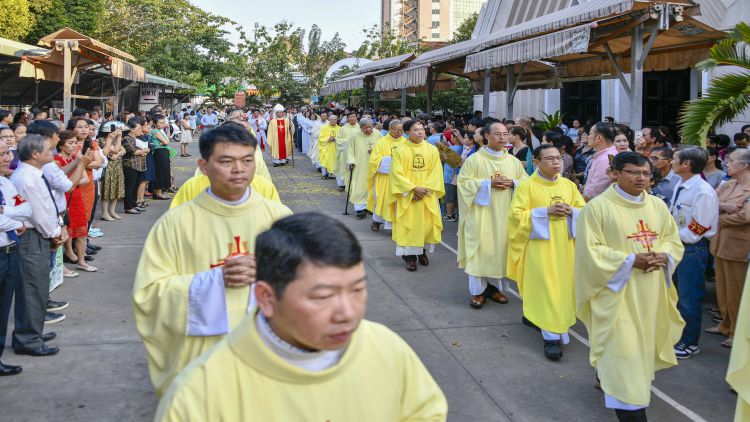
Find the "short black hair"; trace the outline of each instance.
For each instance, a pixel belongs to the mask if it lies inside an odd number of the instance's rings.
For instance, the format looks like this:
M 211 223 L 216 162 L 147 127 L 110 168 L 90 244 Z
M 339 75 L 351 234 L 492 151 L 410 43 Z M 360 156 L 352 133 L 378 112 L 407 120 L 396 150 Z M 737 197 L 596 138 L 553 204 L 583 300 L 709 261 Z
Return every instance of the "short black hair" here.
M 595 133 L 603 136 L 610 144 L 614 142 L 615 135 L 615 128 L 614 124 L 610 123 L 602 122 L 597 122 L 594 126 Z
M 485 125 L 485 121 L 483 119 L 474 117 L 476 118 L 469 119 L 468 123 L 477 127 L 482 127 Z
M 747 134 L 743 132 L 739 132 L 734 135 L 734 139 L 735 143 L 739 140 L 750 140 L 750 136 Z M 728 144 L 724 147 L 728 147 L 730 145 Z
M 249 146 L 257 149 L 257 140 L 245 127 L 238 123 L 232 122 L 226 122 L 218 127 L 204 131 L 199 140 L 199 149 L 201 156 L 204 160 L 208 160 L 213 153 L 216 144 L 224 142 Z
M 658 152 L 662 153 L 663 158 L 668 160 L 672 160 L 674 155 L 674 150 L 668 147 L 657 147 L 652 149 L 652 153 L 654 152 Z
M 89 113 L 88 112 L 88 111 L 84 109 L 80 108 L 75 108 L 72 113 L 72 117 L 82 117 Z
M 139 125 L 143 125 L 147 122 L 146 121 L 143 117 L 138 116 L 134 116 L 127 121 L 127 124 L 130 129 L 134 129 L 134 128 Z
M 445 125 L 439 122 L 437 122 L 433 124 L 433 127 L 438 134 L 443 133 L 445 130 Z
M 27 134 L 37 134 L 42 136 L 46 138 L 52 138 L 54 135 L 59 133 L 59 128 L 55 124 L 50 121 L 46 120 L 34 120 L 27 128 Z
M 407 132 L 416 124 L 423 124 L 418 120 L 411 119 L 404 123 L 403 124 L 403 129 L 406 133 Z
M 551 143 L 555 143 L 562 135 L 561 133 L 555 130 L 548 130 L 543 132 L 543 137 L 546 138 L 546 141 Z
M 688 147 L 677 151 L 678 159 L 681 164 L 689 160 L 691 173 L 698 174 L 704 170 L 707 162 L 708 154 L 706 150 L 700 147 Z
M 319 267 L 331 266 L 343 269 L 348 269 L 362 262 L 362 252 L 361 247 L 355 236 L 344 224 L 329 216 L 318 213 L 309 212 L 296 214 L 276 221 L 269 230 L 262 233 L 257 237 L 255 250 L 256 268 L 256 279 L 270 284 L 279 298 L 283 295 L 285 288 L 294 280 L 301 265 L 307 262 Z
M 654 138 L 654 143 L 664 143 L 664 141 L 662 138 L 661 133 L 656 126 L 646 126 L 642 129 L 649 129 L 650 136 Z
M 741 127 L 741 132 L 743 132 L 749 128 L 750 128 L 750 124 L 746 124 Z
M 638 167 L 641 167 L 645 165 L 650 165 L 649 159 L 644 155 L 637 152 L 630 151 L 626 151 L 615 155 L 613 165 L 613 170 L 620 171 L 624 169 L 625 165 L 632 164 Z
M 553 144 L 543 144 L 536 148 L 533 152 L 533 158 L 539 160 L 541 157 L 541 152 L 547 149 L 555 149 L 559 148 L 557 147 Z
M 84 118 L 85 117 L 77 116 L 79 117 L 74 117 L 69 120 L 67 125 L 66 128 L 68 130 L 74 130 L 80 120 L 88 123 L 88 119 Z
M 6 118 L 8 116 L 12 114 L 10 111 L 11 110 L 4 109 L 0 109 L 0 120 L 2 120 Z
M 721 148 L 725 148 L 729 146 L 731 142 L 729 136 L 725 134 L 720 134 L 716 135 L 716 141 L 717 145 Z M 746 138 L 747 134 L 742 133 Z

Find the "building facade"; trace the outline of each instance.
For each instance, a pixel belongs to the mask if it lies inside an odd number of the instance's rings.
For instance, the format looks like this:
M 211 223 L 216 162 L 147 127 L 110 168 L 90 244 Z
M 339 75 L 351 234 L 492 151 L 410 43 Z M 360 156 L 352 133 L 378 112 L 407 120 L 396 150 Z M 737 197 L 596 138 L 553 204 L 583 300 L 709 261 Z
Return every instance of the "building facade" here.
M 450 40 L 455 30 L 459 27 L 461 23 L 473 13 L 479 12 L 485 0 L 382 0 L 381 15 L 381 27 L 393 29 L 397 35 L 411 41 L 445 42 Z

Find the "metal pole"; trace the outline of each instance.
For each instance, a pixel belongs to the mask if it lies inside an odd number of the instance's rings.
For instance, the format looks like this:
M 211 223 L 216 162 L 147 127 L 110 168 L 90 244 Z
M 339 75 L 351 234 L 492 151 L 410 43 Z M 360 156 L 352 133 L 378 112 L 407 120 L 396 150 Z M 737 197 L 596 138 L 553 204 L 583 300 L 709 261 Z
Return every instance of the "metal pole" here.
M 61 40 L 56 42 L 57 49 L 62 49 L 63 53 L 63 68 L 64 72 L 63 79 L 63 119 L 66 125 L 71 116 L 71 96 L 72 94 L 71 89 L 72 85 L 71 64 L 71 53 L 70 44 L 72 41 Z
M 401 115 L 404 116 L 406 115 L 406 111 L 407 93 L 406 88 L 403 88 L 401 92 Z
M 506 102 L 506 117 L 510 119 L 514 119 L 514 111 L 513 109 L 514 105 L 515 83 L 516 82 L 515 77 L 514 65 L 510 65 L 507 67 Z
M 483 102 L 482 109 L 483 117 L 488 117 L 489 115 L 490 96 L 491 78 L 491 69 L 485 69 L 483 77 Z
M 639 66 L 643 52 L 643 29 L 642 24 L 634 26 L 631 38 L 631 57 L 630 106 L 630 126 L 634 128 L 640 128 L 642 124 L 643 80 L 643 68 Z

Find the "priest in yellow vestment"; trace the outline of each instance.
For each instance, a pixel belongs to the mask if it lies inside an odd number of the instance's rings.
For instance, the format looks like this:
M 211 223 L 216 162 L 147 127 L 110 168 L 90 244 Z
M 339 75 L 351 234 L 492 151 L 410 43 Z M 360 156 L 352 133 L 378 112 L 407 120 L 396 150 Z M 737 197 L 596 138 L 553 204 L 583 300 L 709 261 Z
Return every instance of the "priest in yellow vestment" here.
M 338 123 L 336 115 L 332 113 L 328 116 L 327 124 L 322 127 L 319 132 L 318 138 L 319 158 L 323 179 L 335 178 L 338 170 L 336 166 L 337 165 L 336 158 L 336 140 L 341 129 Z
M 275 118 L 270 120 L 268 124 L 267 135 L 267 142 L 270 149 L 270 153 L 273 161 L 273 166 L 285 165 L 293 156 L 294 140 L 294 133 L 295 127 L 291 120 L 286 117 L 285 109 L 278 103 L 274 108 Z
M 605 406 L 616 410 L 618 417 L 628 420 L 645 420 L 645 409 L 650 403 L 650 387 L 656 371 L 676 365 L 677 361 L 673 347 L 680 337 L 685 324 L 676 308 L 677 296 L 672 279 L 673 270 L 682 258 L 684 249 L 678 233 L 678 227 L 661 199 L 644 193 L 650 184 L 651 168 L 647 157 L 634 152 L 623 152 L 614 157 L 613 174 L 618 181 L 602 194 L 588 202 L 579 215 L 576 232 L 574 278 L 578 316 L 587 327 L 590 345 L 590 363 L 596 369 L 605 398 Z
M 198 163 L 210 181 L 210 186 L 193 200 L 164 214 L 153 226 L 145 243 L 136 274 L 133 293 L 133 303 L 136 326 L 146 348 L 152 384 L 157 395 L 161 397 L 173 378 L 193 359 L 207 350 L 238 324 L 251 307 L 250 285 L 254 280 L 254 260 L 252 256 L 256 236 L 278 219 L 291 214 L 290 210 L 281 204 L 264 198 L 255 190 L 247 188 L 253 176 L 253 158 L 257 142 L 247 131 L 236 125 L 223 125 L 203 133 L 200 139 L 201 158 Z
M 397 243 L 396 254 L 404 259 L 408 271 L 417 271 L 417 259 L 422 266 L 430 264 L 426 252 L 433 252 L 435 245 L 441 243 L 442 219 L 438 200 L 445 194 L 442 166 L 437 148 L 425 141 L 424 127 L 419 121 L 411 120 L 403 125 L 404 132 L 408 134 L 408 139 L 393 150 L 391 171 L 389 179 L 389 196 L 387 206 L 395 207 L 393 222 L 392 239 Z
M 271 175 L 265 162 L 263 154 L 260 148 L 256 148 L 254 155 L 255 159 L 255 169 L 254 176 L 261 176 L 268 180 L 268 181 L 273 182 Z M 194 173 L 194 176 L 198 176 L 203 174 L 200 168 L 201 167 L 197 167 Z M 253 128 L 248 128 L 251 134 L 255 137 L 257 142 L 257 137 L 252 129 Z
M 170 209 L 174 208 L 192 200 L 205 190 L 210 187 L 210 181 L 207 175 L 201 174 L 189 179 L 181 186 L 173 198 L 170 204 Z M 249 185 L 251 189 L 257 192 L 263 197 L 272 201 L 282 203 L 277 190 L 273 184 L 263 177 L 255 175 Z
M 364 219 L 366 216 L 368 197 L 368 171 L 370 154 L 375 145 L 381 137 L 379 133 L 374 130 L 372 119 L 368 118 L 362 118 L 359 123 L 361 130 L 350 139 L 347 154 L 347 163 L 352 174 L 350 187 L 348 185 L 349 193 L 349 201 L 353 204 L 357 219 Z
M 727 381 L 737 393 L 737 403 L 735 413 L 734 422 L 745 422 L 750 420 L 750 270 L 746 277 L 733 339 L 732 351 L 730 357 L 729 366 L 726 377 Z
M 161 422 L 248 421 L 355 421 L 359 422 L 406 421 L 446 421 L 447 403 L 444 395 L 417 355 L 404 340 L 385 326 L 364 319 L 367 301 L 367 283 L 361 248 L 354 235 L 340 222 L 323 214 L 305 213 L 282 219 L 258 237 L 256 249 L 258 281 L 254 289 L 259 309 L 246 317 L 234 331 L 211 350 L 190 364 L 173 383 L 160 403 L 155 420 Z
M 404 142 L 402 123 L 398 120 L 391 120 L 387 126 L 388 133 L 377 142 L 370 155 L 367 184 L 369 189 L 368 194 L 368 201 L 367 208 L 373 213 L 373 221 L 371 225 L 371 231 L 380 231 L 381 225 L 385 224 L 385 229 L 391 229 L 391 223 L 393 218 L 394 210 L 388 205 L 389 190 L 389 176 L 391 167 L 392 153 L 393 149 Z
M 508 224 L 513 188 L 521 181 L 528 177 L 520 161 L 504 150 L 504 146 L 508 138 L 508 131 L 504 124 L 496 122 L 486 126 L 482 133 L 488 144 L 468 157 L 463 164 L 458 175 L 457 186 L 459 203 L 458 250 L 457 258 L 459 267 L 464 269 L 468 277 L 469 292 L 471 296 L 470 305 L 475 308 L 481 308 L 485 302 L 485 296 L 498 303 L 507 303 L 508 299 L 502 292 L 508 290 L 509 284 L 507 278 L 506 263 L 508 244 Z
M 523 317 L 529 322 L 540 329 L 543 337 L 545 356 L 552 361 L 562 358 L 562 344 L 569 344 L 568 329 L 576 323 L 575 292 L 573 281 L 574 247 L 575 230 L 578 214 L 585 202 L 576 185 L 568 179 L 561 176 L 563 158 L 559 150 L 551 144 L 544 144 L 534 150 L 534 164 L 538 170 L 516 188 L 513 196 L 510 219 L 508 225 L 509 246 L 508 253 L 508 277 L 516 281 L 523 301 Z
M 346 186 L 349 182 L 350 172 L 347 165 L 348 147 L 350 141 L 356 134 L 360 132 L 360 127 L 357 120 L 357 116 L 355 112 L 349 112 L 347 115 L 347 122 L 342 125 L 336 137 L 336 166 L 338 170 L 337 174 L 337 184 L 339 187 L 339 191 L 344 191 Z

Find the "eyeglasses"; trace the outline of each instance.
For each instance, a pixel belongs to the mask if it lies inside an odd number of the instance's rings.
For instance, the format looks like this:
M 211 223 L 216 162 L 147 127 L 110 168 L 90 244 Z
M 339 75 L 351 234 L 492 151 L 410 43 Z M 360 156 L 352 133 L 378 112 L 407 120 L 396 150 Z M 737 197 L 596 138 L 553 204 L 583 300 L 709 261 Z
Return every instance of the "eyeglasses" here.
M 624 170 L 620 170 L 635 177 L 639 176 L 643 176 L 645 178 L 651 178 L 653 174 L 649 171 L 640 171 Z

